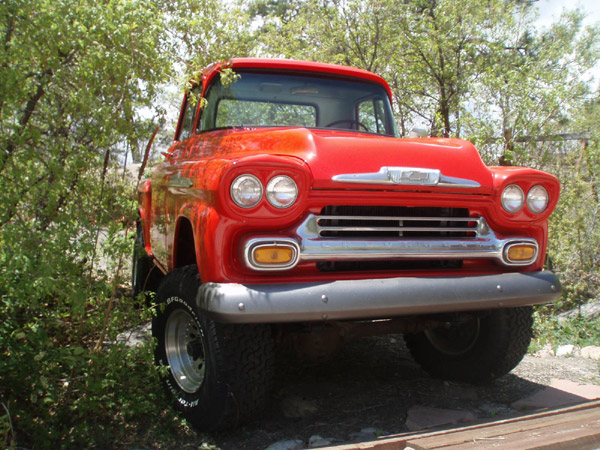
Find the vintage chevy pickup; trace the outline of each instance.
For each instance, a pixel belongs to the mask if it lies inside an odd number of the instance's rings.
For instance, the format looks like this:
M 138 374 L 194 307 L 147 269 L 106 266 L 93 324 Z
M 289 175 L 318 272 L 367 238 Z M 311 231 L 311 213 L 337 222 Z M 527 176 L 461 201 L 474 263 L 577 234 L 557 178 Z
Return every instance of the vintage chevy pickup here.
M 544 269 L 548 233 L 547 221 L 558 200 L 560 185 L 554 176 L 527 168 L 485 166 L 472 143 L 457 139 L 398 137 L 392 112 L 392 94 L 386 81 L 371 72 L 334 65 L 290 60 L 234 59 L 226 64 L 211 65 L 184 98 L 173 145 L 153 174 L 139 189 L 140 220 L 133 272 L 134 292 L 156 290 L 157 312 L 152 325 L 157 344 L 156 360 L 175 405 L 194 426 L 206 430 L 229 427 L 259 411 L 269 396 L 275 343 L 317 360 L 333 353 L 341 342 L 352 337 L 401 332 L 414 359 L 433 376 L 471 382 L 485 382 L 508 373 L 521 361 L 531 339 L 532 305 L 556 301 L 561 288 L 554 274 Z

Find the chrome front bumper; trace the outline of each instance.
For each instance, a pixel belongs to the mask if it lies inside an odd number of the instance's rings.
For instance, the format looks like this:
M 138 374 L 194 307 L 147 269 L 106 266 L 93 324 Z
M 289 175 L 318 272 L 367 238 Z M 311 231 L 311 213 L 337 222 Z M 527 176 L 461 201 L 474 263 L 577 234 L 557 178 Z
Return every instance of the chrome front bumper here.
M 197 306 L 205 314 L 218 322 L 233 323 L 272 323 L 339 320 L 377 319 L 399 316 L 429 314 L 490 309 L 549 303 L 557 300 L 560 294 L 560 285 L 556 276 L 548 271 L 528 273 L 512 273 L 478 276 L 450 277 L 406 277 L 383 279 L 351 280 L 285 284 L 247 285 L 231 283 L 205 283 L 199 289 L 197 296 Z

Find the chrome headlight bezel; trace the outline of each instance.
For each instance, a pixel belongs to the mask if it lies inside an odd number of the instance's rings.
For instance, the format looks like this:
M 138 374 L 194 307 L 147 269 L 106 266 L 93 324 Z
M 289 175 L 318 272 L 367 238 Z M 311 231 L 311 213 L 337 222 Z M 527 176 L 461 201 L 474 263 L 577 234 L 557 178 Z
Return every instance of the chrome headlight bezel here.
M 235 178 L 231 184 L 230 189 L 230 195 L 234 203 L 238 206 L 245 209 L 251 208 L 257 205 L 262 200 L 264 191 L 262 183 L 256 176 L 249 174 L 243 174 Z
M 266 197 L 269 203 L 274 207 L 280 209 L 285 209 L 291 207 L 297 200 L 299 192 L 296 182 L 290 177 L 286 175 L 277 175 L 268 182 L 266 188 Z
M 517 213 L 523 208 L 525 201 L 525 195 L 523 189 L 519 186 L 515 184 L 511 184 L 506 187 L 503 191 L 501 197 L 501 202 L 502 206 L 506 212 L 513 214 Z
M 536 214 L 540 214 L 544 212 L 547 208 L 549 203 L 549 195 L 547 189 L 540 185 L 535 185 L 528 192 L 526 201 L 528 209 L 532 212 Z

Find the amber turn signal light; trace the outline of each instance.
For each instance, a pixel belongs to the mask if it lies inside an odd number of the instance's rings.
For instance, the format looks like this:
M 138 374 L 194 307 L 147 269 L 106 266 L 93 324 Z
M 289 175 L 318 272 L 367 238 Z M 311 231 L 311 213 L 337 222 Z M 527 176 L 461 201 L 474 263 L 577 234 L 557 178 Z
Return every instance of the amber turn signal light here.
M 280 265 L 290 263 L 294 256 L 294 252 L 292 248 L 277 246 L 262 246 L 254 249 L 253 256 L 254 261 L 260 264 L 267 265 Z
M 507 249 L 505 254 L 507 260 L 513 263 L 522 263 L 532 261 L 535 259 L 537 252 L 537 248 L 534 244 L 524 243 L 522 244 L 516 244 L 510 245 Z
M 272 239 L 266 238 L 256 238 L 245 243 L 244 250 L 244 257 L 246 265 L 252 269 L 260 271 L 267 271 L 288 270 L 294 267 L 299 261 L 300 249 L 296 241 L 290 238 L 276 238 Z

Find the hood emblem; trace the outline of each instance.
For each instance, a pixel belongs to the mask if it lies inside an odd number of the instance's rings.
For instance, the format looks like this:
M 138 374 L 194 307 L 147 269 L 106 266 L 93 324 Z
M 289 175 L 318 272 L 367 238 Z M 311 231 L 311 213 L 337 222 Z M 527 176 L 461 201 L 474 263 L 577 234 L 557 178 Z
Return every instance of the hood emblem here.
M 482 186 L 476 181 L 466 179 L 443 176 L 440 170 L 435 169 L 404 167 L 381 167 L 380 172 L 368 173 L 340 174 L 333 177 L 332 180 L 336 182 L 346 183 L 367 184 L 398 185 L 423 186 L 453 187 L 456 188 L 478 188 Z
M 383 167 L 380 172 L 385 170 L 390 181 L 395 184 L 420 185 L 433 186 L 439 183 L 441 172 L 436 169 L 404 168 L 400 167 Z

